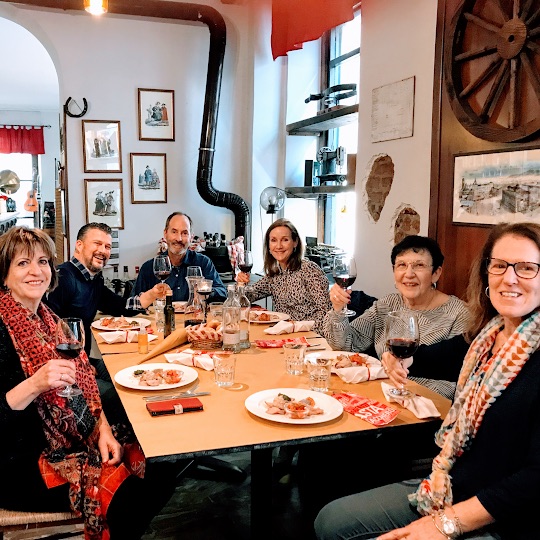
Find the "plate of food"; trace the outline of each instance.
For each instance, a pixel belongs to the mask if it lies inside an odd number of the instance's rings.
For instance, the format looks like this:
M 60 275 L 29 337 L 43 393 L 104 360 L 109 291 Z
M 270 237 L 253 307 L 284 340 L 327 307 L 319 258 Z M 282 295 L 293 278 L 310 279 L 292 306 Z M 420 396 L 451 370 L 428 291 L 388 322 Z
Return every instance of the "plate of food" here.
M 279 322 L 280 321 L 287 320 L 291 317 L 284 313 L 278 312 L 255 310 L 250 311 L 250 322 L 256 324 L 270 324 Z
M 332 359 L 332 368 L 337 369 L 351 367 L 366 366 L 375 361 L 380 364 L 379 360 L 362 353 L 356 353 L 349 351 L 328 351 L 316 352 L 306 354 L 306 361 L 312 359 L 321 358 Z
M 248 397 L 245 402 L 246 409 L 251 413 L 263 419 L 280 423 L 293 424 L 315 424 L 327 422 L 341 416 L 343 412 L 343 407 L 339 401 L 326 394 L 305 389 L 279 388 L 257 392 Z
M 187 305 L 189 301 L 173 301 L 172 304 L 175 311 L 175 313 L 184 313 Z
M 119 384 L 125 387 L 138 390 L 165 390 L 179 387 L 187 385 L 195 381 L 198 377 L 198 372 L 194 369 L 188 366 L 174 367 L 167 363 L 150 363 L 148 364 L 136 365 L 124 369 L 116 373 L 114 380 Z
M 151 321 L 143 318 L 133 318 L 121 316 L 119 317 L 104 317 L 91 323 L 91 326 L 98 330 L 136 330 L 147 327 L 151 324 Z

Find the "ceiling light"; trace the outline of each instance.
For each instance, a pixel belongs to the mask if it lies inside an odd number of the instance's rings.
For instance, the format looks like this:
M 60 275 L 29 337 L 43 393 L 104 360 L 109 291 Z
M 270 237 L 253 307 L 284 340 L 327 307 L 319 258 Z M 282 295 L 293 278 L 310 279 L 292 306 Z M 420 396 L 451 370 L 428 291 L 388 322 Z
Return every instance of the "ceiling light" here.
M 108 9 L 108 0 L 84 0 L 84 9 L 93 15 L 100 15 L 106 13 Z

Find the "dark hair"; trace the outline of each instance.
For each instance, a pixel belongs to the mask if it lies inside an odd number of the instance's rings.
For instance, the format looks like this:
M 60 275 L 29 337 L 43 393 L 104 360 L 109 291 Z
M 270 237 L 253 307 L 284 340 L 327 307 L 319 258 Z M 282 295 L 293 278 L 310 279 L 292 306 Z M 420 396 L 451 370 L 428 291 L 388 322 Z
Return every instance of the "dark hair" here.
M 303 255 L 303 243 L 295 226 L 287 219 L 282 218 L 275 221 L 267 230 L 264 241 L 264 271 L 269 276 L 273 276 L 279 273 L 279 265 L 276 260 L 270 252 L 270 235 L 272 231 L 278 227 L 287 227 L 290 231 L 293 242 L 298 242 L 296 247 L 288 260 L 287 268 L 293 271 L 298 270 L 301 266 Z
M 112 231 L 111 227 L 104 223 L 92 222 L 87 224 L 80 228 L 77 235 L 77 240 L 83 240 L 85 236 L 89 230 L 96 229 L 100 230 L 109 235 L 112 235 Z
M 523 222 L 519 223 L 500 223 L 492 229 L 480 253 L 474 261 L 471 267 L 469 283 L 466 294 L 471 314 L 471 323 L 466 335 L 469 339 L 473 339 L 480 331 L 497 313 L 486 291 L 488 284 L 488 275 L 485 261 L 491 257 L 495 243 L 505 236 L 513 235 L 531 240 L 540 251 L 540 225 L 530 222 Z
M 48 258 L 48 262 L 51 269 L 51 281 L 49 286 L 49 290 L 53 290 L 56 286 L 58 282 L 57 272 L 54 265 L 55 253 L 55 245 L 49 235 L 40 229 L 30 229 L 25 226 L 17 226 L 10 229 L 0 237 L 0 284 L 4 287 L 12 261 L 20 252 L 27 253 L 29 256 L 33 256 L 37 247 L 41 247 Z
M 403 253 L 410 250 L 416 253 L 423 251 L 427 251 L 431 256 L 433 265 L 432 270 L 432 274 L 442 266 L 444 260 L 444 256 L 437 242 L 431 238 L 417 235 L 411 235 L 404 238 L 404 239 L 394 246 L 391 252 L 391 263 L 394 267 L 396 258 Z
M 188 220 L 190 227 L 190 231 L 191 231 L 193 227 L 193 223 L 191 217 L 183 212 L 178 211 L 172 213 L 167 217 L 165 225 L 165 230 L 167 230 L 169 226 L 171 219 L 176 216 L 183 216 Z

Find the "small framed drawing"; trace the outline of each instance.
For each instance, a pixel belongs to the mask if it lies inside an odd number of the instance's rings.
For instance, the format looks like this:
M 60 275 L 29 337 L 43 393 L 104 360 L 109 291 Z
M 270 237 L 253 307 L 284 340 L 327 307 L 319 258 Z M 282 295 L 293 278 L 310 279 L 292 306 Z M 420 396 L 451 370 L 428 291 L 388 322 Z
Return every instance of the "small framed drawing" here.
M 122 179 L 85 179 L 85 194 L 86 222 L 102 222 L 108 225 L 112 228 L 123 229 L 124 225 L 123 191 L 122 186 Z
M 166 154 L 152 153 L 130 153 L 131 169 L 131 201 L 133 204 L 146 203 L 167 203 Z
M 111 173 L 122 172 L 120 128 L 120 121 L 92 120 L 82 120 L 82 133 L 84 164 L 84 172 L 102 172 Z
M 139 140 L 150 140 L 171 141 L 175 141 L 174 118 L 174 90 L 168 90 L 148 89 L 138 88 L 138 110 Z
M 540 222 L 540 148 L 527 148 L 508 151 L 455 155 L 454 162 L 453 222 L 478 225 L 492 225 L 503 221 L 508 222 L 531 221 Z

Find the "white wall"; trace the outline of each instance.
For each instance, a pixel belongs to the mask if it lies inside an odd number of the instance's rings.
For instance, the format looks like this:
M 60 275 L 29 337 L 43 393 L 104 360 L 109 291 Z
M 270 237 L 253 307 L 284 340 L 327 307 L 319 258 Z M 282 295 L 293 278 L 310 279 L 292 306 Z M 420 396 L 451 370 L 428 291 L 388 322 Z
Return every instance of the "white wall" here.
M 358 267 L 358 279 L 353 287 L 378 297 L 393 291 L 393 277 L 390 262 L 390 252 L 393 245 L 392 217 L 397 208 L 403 203 L 410 205 L 421 215 L 421 234 L 426 235 L 428 228 L 430 181 L 433 85 L 437 3 L 432 0 L 362 0 L 361 66 L 360 81 L 359 136 L 356 179 L 357 201 L 356 255 Z M 413 76 L 416 77 L 414 120 L 414 137 L 371 144 L 371 97 L 372 89 Z M 374 155 L 387 153 L 392 158 L 395 168 L 394 181 L 378 223 L 374 223 L 367 211 L 364 202 L 364 188 L 367 166 Z

